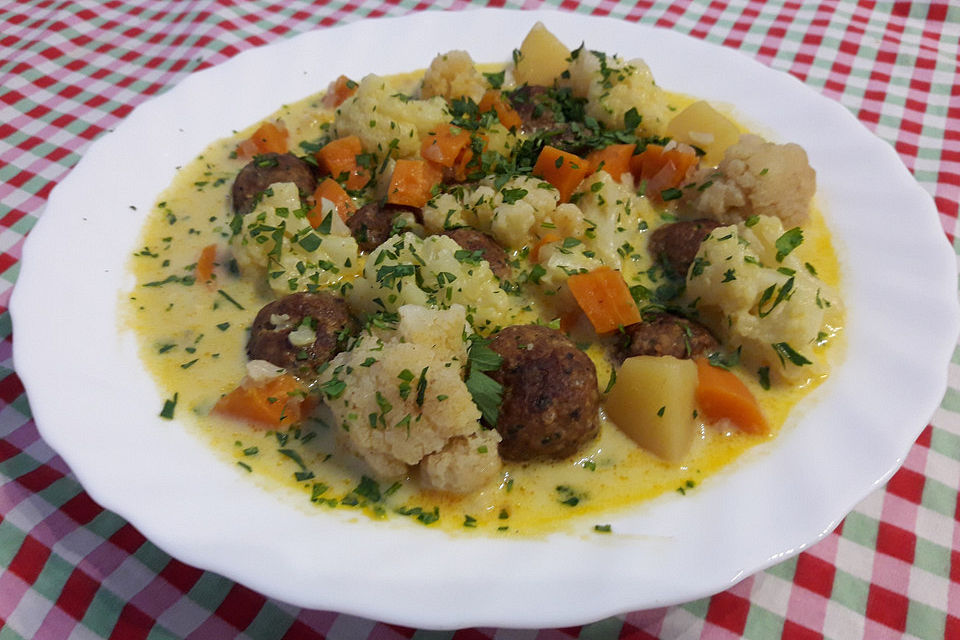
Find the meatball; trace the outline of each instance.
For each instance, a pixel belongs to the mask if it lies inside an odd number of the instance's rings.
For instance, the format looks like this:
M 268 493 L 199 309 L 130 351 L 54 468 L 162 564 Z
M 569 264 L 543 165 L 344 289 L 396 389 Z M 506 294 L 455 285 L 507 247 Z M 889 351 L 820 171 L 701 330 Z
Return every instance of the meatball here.
M 707 219 L 674 222 L 660 227 L 651 233 L 648 245 L 651 256 L 658 261 L 662 261 L 673 274 L 680 277 L 685 277 L 690 266 L 693 262 L 703 240 L 716 228 L 721 226 L 719 222 Z
M 482 259 L 488 262 L 493 273 L 502 280 L 508 279 L 511 274 L 511 270 L 506 253 L 500 245 L 489 235 L 474 229 L 465 227 L 445 231 L 441 234 L 452 239 L 462 248 L 472 252 L 480 252 Z
M 551 105 L 547 87 L 540 86 L 524 85 L 507 94 L 510 104 L 520 117 L 522 122 L 522 129 L 527 133 L 554 128 L 558 123 L 557 118 Z
M 314 368 L 328 361 L 343 349 L 346 339 L 357 332 L 358 325 L 349 312 L 346 302 L 335 294 L 324 292 L 317 293 L 297 292 L 269 303 L 259 311 L 253 322 L 247 346 L 248 356 L 252 359 L 265 360 L 296 373 L 308 373 Z M 315 338 L 310 342 L 310 333 L 304 330 L 306 344 L 297 345 L 290 341 L 290 335 L 301 327 L 305 318 L 310 318 Z
M 392 234 L 395 217 L 405 211 L 417 212 L 416 208 L 393 204 L 381 204 L 374 201 L 363 206 L 347 219 L 346 223 L 357 243 L 360 250 L 365 251 L 371 251 L 387 240 Z
M 594 364 L 572 341 L 559 331 L 536 325 L 514 325 L 501 330 L 488 345 L 502 357 L 501 366 L 489 375 L 503 386 L 503 394 L 496 427 L 502 438 L 498 448 L 504 460 L 517 461 L 561 459 L 571 455 L 598 433 L 600 396 Z
M 312 194 L 316 187 L 316 179 L 310 166 L 307 162 L 292 154 L 267 153 L 257 156 L 241 169 L 234 181 L 231 193 L 234 212 L 241 215 L 249 213 L 255 208 L 258 196 L 272 184 L 280 182 L 294 182 L 302 194 Z
M 710 353 L 717 349 L 719 343 L 703 325 L 678 315 L 660 312 L 651 318 L 625 327 L 618 348 L 618 352 L 621 360 L 634 356 L 646 355 L 659 356 L 672 356 L 676 358 L 690 358 Z
M 590 132 L 582 124 L 568 122 L 554 89 L 541 86 L 524 85 L 506 94 L 510 104 L 520 117 L 522 123 L 521 128 L 526 134 L 536 134 L 542 142 L 569 152 L 577 154 L 586 153 L 589 149 L 580 138 Z

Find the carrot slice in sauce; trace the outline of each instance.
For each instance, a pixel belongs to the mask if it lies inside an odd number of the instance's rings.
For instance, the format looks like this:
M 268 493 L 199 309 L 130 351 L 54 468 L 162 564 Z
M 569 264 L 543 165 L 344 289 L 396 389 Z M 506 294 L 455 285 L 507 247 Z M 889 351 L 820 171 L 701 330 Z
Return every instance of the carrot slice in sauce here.
M 749 433 L 764 435 L 769 433 L 769 427 L 756 399 L 747 386 L 733 372 L 711 365 L 705 358 L 696 358 L 699 379 L 696 394 L 697 403 L 704 417 L 712 421 L 724 419 L 728 420 L 741 430 Z
M 358 164 L 358 157 L 363 154 L 362 142 L 357 135 L 351 135 L 331 141 L 315 153 L 319 168 L 336 180 L 344 182 L 346 189 L 355 190 L 363 188 L 369 181 L 370 177 L 369 171 Z
M 499 121 L 508 130 L 521 127 L 522 123 L 522 119 L 515 109 L 504 99 L 500 91 L 491 89 L 486 92 L 478 105 L 478 109 L 480 113 L 484 113 L 493 109 L 496 113 Z
M 641 315 L 627 285 L 620 272 L 604 266 L 587 273 L 571 275 L 567 281 L 570 291 L 598 334 L 610 333 L 621 327 L 642 321 Z
M 288 133 L 284 127 L 264 121 L 255 131 L 250 138 L 240 143 L 237 148 L 237 155 L 242 159 L 249 160 L 255 155 L 269 153 L 286 153 L 288 149 L 287 137 Z
M 204 247 L 201 252 L 195 267 L 195 275 L 197 281 L 204 284 L 208 284 L 212 282 L 214 276 L 213 272 L 215 264 L 217 244 L 211 244 Z
M 285 373 L 259 384 L 242 384 L 221 398 L 214 406 L 213 412 L 230 418 L 247 422 L 254 426 L 268 429 L 288 426 L 300 421 L 304 399 L 302 387 L 295 377 Z
M 418 207 L 422 207 L 430 200 L 434 187 L 440 183 L 442 178 L 442 168 L 426 160 L 398 159 L 388 188 L 387 203 Z
M 315 206 L 307 214 L 307 219 L 314 228 L 319 227 L 323 220 L 322 199 L 326 199 L 334 204 L 339 215 L 344 221 L 352 215 L 357 209 L 356 205 L 346 191 L 334 179 L 327 177 L 319 183 L 314 193 Z
M 559 190 L 561 202 L 567 202 L 575 189 L 590 172 L 590 163 L 583 158 L 548 145 L 544 147 L 539 155 L 532 172 L 533 175 L 542 178 Z
M 630 162 L 636 147 L 636 144 L 614 144 L 592 152 L 587 157 L 592 171 L 604 170 L 619 182 L 623 174 L 630 172 Z

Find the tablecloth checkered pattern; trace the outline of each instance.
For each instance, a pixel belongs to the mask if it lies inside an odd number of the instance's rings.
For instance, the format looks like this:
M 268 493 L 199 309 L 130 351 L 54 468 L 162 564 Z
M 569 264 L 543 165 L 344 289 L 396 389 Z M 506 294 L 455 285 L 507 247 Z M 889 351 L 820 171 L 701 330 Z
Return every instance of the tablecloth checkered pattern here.
M 956 249 L 960 169 L 960 6 L 946 2 L 645 1 L 631 4 L 605 0 L 438 2 L 399 0 L 242 1 L 238 0 L 64 1 L 5 1 L 0 2 L 0 640 L 27 638 L 337 638 L 496 639 L 721 638 L 960 638 L 960 356 L 955 353 L 949 372 L 949 388 L 941 406 L 889 483 L 863 500 L 835 531 L 806 551 L 711 597 L 667 608 L 634 612 L 575 628 L 531 630 L 477 629 L 437 632 L 409 629 L 331 612 L 304 610 L 270 599 L 222 577 L 184 564 L 161 552 L 125 520 L 93 503 L 60 458 L 40 439 L 11 357 L 13 335 L 7 305 L 17 277 L 24 238 L 42 213 L 45 200 L 95 138 L 112 128 L 138 105 L 197 70 L 220 63 L 243 50 L 314 29 L 425 10 L 462 10 L 481 5 L 518 9 L 543 8 L 602 15 L 671 29 L 742 51 L 801 80 L 846 107 L 881 138 L 890 143 L 936 203 L 944 233 Z

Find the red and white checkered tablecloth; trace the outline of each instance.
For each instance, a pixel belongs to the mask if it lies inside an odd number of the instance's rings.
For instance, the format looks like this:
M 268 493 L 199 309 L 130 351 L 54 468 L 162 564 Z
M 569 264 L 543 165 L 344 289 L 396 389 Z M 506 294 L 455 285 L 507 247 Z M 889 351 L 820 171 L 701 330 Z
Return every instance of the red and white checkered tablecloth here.
M 517 9 L 544 8 L 603 15 L 674 30 L 742 51 L 797 78 L 843 105 L 892 146 L 935 201 L 945 235 L 955 247 L 960 186 L 960 5 L 948 2 L 646 1 L 631 4 L 605 0 L 493 0 L 489 2 L 389 0 L 180 0 L 3 0 L 0 4 L 0 570 L 0 640 L 20 638 L 457 638 L 761 638 L 960 638 L 960 358 L 955 354 L 943 403 L 889 483 L 863 500 L 836 530 L 812 548 L 715 596 L 667 608 L 635 612 L 576 628 L 532 630 L 474 629 L 429 633 L 325 611 L 303 610 L 271 599 L 224 578 L 181 563 L 156 548 L 131 525 L 92 501 L 60 458 L 39 437 L 24 390 L 13 367 L 11 323 L 7 307 L 17 276 L 24 238 L 43 211 L 45 200 L 97 136 L 113 127 L 136 106 L 199 69 L 218 64 L 241 51 L 312 29 L 425 10 L 460 9 L 476 4 Z

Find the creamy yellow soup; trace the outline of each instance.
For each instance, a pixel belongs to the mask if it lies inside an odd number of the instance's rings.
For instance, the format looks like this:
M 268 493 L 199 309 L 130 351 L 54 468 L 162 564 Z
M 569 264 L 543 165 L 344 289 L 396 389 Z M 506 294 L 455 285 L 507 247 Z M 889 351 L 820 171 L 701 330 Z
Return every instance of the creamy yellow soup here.
M 141 244 L 130 264 L 138 282 L 130 294 L 126 321 L 139 336 L 143 361 L 169 399 L 163 411 L 191 428 L 242 475 L 278 489 L 293 489 L 320 517 L 328 509 L 349 509 L 377 518 L 404 518 L 450 531 L 479 531 L 494 535 L 535 535 L 561 528 L 584 517 L 602 533 L 612 513 L 665 493 L 685 494 L 696 490 L 707 477 L 734 461 L 748 449 L 775 437 L 795 405 L 822 382 L 822 376 L 792 389 L 780 384 L 765 390 L 752 375 L 742 376 L 757 398 L 771 426 L 771 435 L 761 436 L 699 423 L 694 446 L 682 463 L 668 463 L 639 447 L 603 415 L 599 436 L 571 458 L 557 462 L 505 463 L 504 472 L 479 491 L 463 496 L 421 490 L 413 474 L 395 483 L 369 481 L 362 466 L 338 448 L 328 416 L 322 408 L 294 428 L 272 432 L 210 413 L 218 398 L 234 389 L 245 374 L 247 333 L 256 312 L 274 297 L 264 284 L 234 271 L 230 262 L 230 186 L 244 162 L 234 156 L 238 143 L 250 136 L 251 129 L 214 143 L 178 173 L 172 184 L 160 197 L 144 229 Z M 816 211 L 804 228 L 804 243 L 795 250 L 803 262 L 814 264 L 821 280 L 835 287 L 839 284 L 838 265 L 824 218 Z M 291 150 L 298 141 L 316 139 L 322 125 L 335 117 L 318 94 L 281 109 L 268 120 L 283 119 L 290 134 Z M 603 345 L 583 321 L 572 329 L 573 339 L 594 342 L 586 350 L 597 366 L 598 384 L 604 390 L 613 369 Z M 195 266 L 204 247 L 217 244 L 216 281 L 206 284 L 194 281 Z M 671 96 L 672 105 L 681 108 L 692 101 L 685 96 Z M 418 73 L 399 79 L 414 89 Z M 837 351 L 835 335 L 828 348 Z M 649 264 L 633 267 L 638 274 Z

